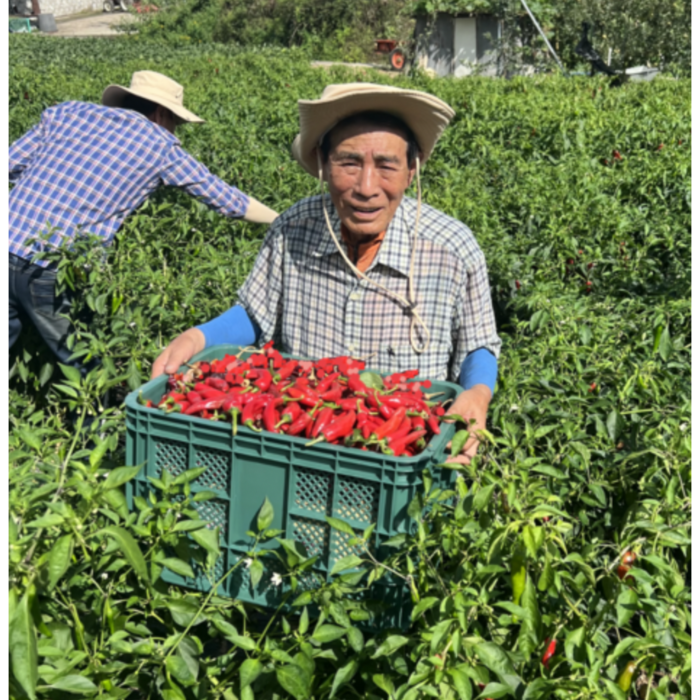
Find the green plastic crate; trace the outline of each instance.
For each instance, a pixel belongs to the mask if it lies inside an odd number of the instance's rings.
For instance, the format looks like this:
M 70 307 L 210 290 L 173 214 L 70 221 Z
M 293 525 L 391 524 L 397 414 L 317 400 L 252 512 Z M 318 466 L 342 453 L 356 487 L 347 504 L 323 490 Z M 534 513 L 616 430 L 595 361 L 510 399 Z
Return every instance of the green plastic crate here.
M 307 438 L 253 431 L 241 426 L 234 438 L 230 424 L 147 408 L 138 402 L 138 394 L 157 403 L 166 390 L 166 376 L 160 376 L 126 397 L 127 439 L 127 465 L 146 465 L 127 487 L 128 506 L 132 510 L 134 496 L 146 497 L 152 487 L 147 477 L 159 477 L 166 468 L 174 477 L 190 468 L 209 467 L 192 485 L 192 491 L 213 490 L 217 498 L 195 504 L 201 518 L 220 528 L 222 553 L 214 572 L 216 581 L 250 549 L 250 539 L 245 533 L 256 528 L 257 513 L 266 497 L 274 508 L 273 528 L 284 530 L 284 537 L 303 543 L 309 555 L 320 555 L 315 567 L 300 584 L 302 590 L 326 579 L 336 560 L 356 552 L 348 545 L 349 535 L 331 529 L 325 520 L 326 515 L 345 520 L 359 533 L 376 521 L 373 546 L 377 552 L 388 537 L 408 530 L 410 523 L 406 508 L 422 484 L 421 471 L 444 461 L 446 445 L 455 429 L 446 423 L 419 456 L 402 458 L 321 443 L 306 449 Z M 255 590 L 251 586 L 247 569 L 242 565 L 221 586 L 217 594 L 264 606 L 278 606 L 285 589 L 270 584 L 272 558 L 266 558 L 266 572 Z M 400 610 L 406 607 L 406 593 L 403 587 L 379 582 L 373 588 L 373 594 L 382 598 L 393 611 L 390 617 L 391 626 L 402 626 Z M 199 590 L 210 590 L 211 584 L 201 572 L 192 580 L 164 570 L 163 577 L 167 582 Z M 220 345 L 206 349 L 193 359 L 208 361 L 241 351 L 237 346 Z M 443 400 L 455 396 L 462 388 L 452 383 L 433 382 L 430 393 L 444 392 Z M 435 484 L 448 489 L 454 474 L 452 470 L 432 469 Z

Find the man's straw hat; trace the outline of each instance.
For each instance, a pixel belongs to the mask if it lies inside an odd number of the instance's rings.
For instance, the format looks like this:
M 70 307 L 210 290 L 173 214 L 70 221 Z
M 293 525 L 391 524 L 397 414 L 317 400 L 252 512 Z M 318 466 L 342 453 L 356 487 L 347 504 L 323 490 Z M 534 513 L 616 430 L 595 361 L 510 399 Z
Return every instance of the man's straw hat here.
M 326 86 L 319 100 L 298 100 L 300 129 L 292 145 L 292 154 L 305 170 L 315 176 L 319 176 L 315 150 L 323 137 L 330 129 L 345 118 L 357 113 L 368 111 L 386 112 L 403 120 L 416 137 L 421 153 L 422 163 L 427 160 L 441 134 L 455 114 L 451 107 L 438 98 L 425 92 L 367 83 L 346 83 Z
M 154 71 L 139 71 L 133 73 L 130 88 L 117 85 L 110 85 L 104 91 L 102 97 L 102 104 L 111 107 L 120 107 L 123 103 L 125 96 L 129 94 L 151 101 L 168 109 L 174 114 L 185 122 L 198 123 L 203 123 L 204 120 L 183 107 L 183 98 L 184 88 L 179 84 L 166 76 Z

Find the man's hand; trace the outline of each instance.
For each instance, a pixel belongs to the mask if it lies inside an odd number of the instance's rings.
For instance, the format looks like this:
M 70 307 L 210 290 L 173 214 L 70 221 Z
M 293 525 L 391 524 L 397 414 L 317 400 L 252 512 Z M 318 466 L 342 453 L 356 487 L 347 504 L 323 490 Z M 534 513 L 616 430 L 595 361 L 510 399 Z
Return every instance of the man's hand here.
M 205 348 L 206 342 L 204 335 L 198 328 L 191 328 L 181 334 L 170 343 L 158 357 L 153 365 L 151 377 L 152 379 L 159 376 L 164 373 L 171 374 L 176 373 L 181 365 L 187 362 L 196 354 Z
M 467 424 L 467 428 L 471 433 L 463 448 L 461 453 L 453 457 L 448 458 L 445 462 L 468 464 L 476 453 L 480 442 L 474 431 L 485 429 L 487 412 L 492 395 L 491 391 L 486 385 L 478 384 L 458 395 L 452 406 L 448 409 L 447 413 L 461 415 Z M 471 420 L 476 421 L 470 425 Z

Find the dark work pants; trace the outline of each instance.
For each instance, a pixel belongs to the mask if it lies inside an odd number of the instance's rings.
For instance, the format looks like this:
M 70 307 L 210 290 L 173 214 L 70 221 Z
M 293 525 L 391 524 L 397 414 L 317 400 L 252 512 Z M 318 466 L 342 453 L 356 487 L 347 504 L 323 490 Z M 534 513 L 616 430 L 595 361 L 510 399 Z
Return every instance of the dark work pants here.
M 78 361 L 68 361 L 72 353 L 66 346 L 66 340 L 72 329 L 71 323 L 66 316 L 71 309 L 71 300 L 67 293 L 56 295 L 56 271 L 39 266 L 10 253 L 9 258 L 9 348 L 13 346 L 20 334 L 23 320 L 29 320 L 36 328 L 50 349 L 61 363 L 73 366 L 84 372 L 87 368 Z

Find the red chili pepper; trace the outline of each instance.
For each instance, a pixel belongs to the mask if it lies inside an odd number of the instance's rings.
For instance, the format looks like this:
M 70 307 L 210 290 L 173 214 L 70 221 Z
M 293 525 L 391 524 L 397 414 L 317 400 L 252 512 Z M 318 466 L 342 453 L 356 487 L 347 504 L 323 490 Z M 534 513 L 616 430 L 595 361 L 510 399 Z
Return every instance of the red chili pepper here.
M 175 402 L 172 406 L 165 409 L 165 413 L 184 413 L 187 408 L 192 404 L 186 401 L 180 402 Z
M 294 421 L 291 425 L 287 433 L 289 435 L 298 435 L 305 431 L 309 426 L 313 425 L 313 417 L 307 412 L 302 412 Z
M 544 666 L 548 668 L 549 662 L 555 653 L 557 644 L 556 640 L 551 640 L 551 642 L 548 638 L 545 642 L 547 646 L 546 650 L 542 658 L 542 662 Z
M 411 418 L 411 425 L 413 429 L 424 429 L 426 425 L 425 419 L 422 415 L 418 415 Z
M 275 409 L 285 401 L 281 398 L 269 400 L 266 404 L 263 414 L 263 424 L 266 430 L 270 432 L 278 432 L 276 425 L 279 419 L 278 411 Z
M 340 372 L 333 372 L 325 377 L 315 388 L 316 393 L 320 395 L 328 391 L 331 386 L 336 379 L 340 376 Z
M 296 360 L 288 360 L 285 364 L 281 366 L 277 373 L 277 382 L 287 379 L 297 368 L 298 364 Z
M 411 419 L 406 417 L 402 422 L 397 430 L 387 437 L 387 442 L 389 444 L 406 436 L 410 433 L 411 429 Z
M 311 437 L 316 438 L 320 433 L 332 420 L 334 416 L 334 409 L 326 407 L 320 410 L 314 423 L 311 433 Z
M 299 403 L 295 401 L 288 404 L 282 412 L 281 415 L 281 420 L 276 424 L 278 428 L 284 425 L 293 423 L 301 413 L 301 407 Z
M 262 392 L 266 392 L 269 388 L 272 383 L 272 374 L 266 369 L 260 369 L 259 372 L 259 376 L 257 380 L 252 383 L 259 388 Z
M 397 439 L 392 439 L 393 435 L 387 438 L 387 443 L 394 455 L 398 456 L 405 452 L 407 447 L 417 442 L 427 434 L 427 430 L 418 430 Z
M 244 425 L 250 428 L 256 429 L 254 425 L 254 421 L 256 418 L 256 413 L 261 412 L 267 396 L 257 395 L 254 399 L 248 402 L 243 409 L 242 417 L 242 421 Z
M 195 389 L 195 391 L 201 395 L 203 399 L 225 398 L 229 395 L 227 393 L 214 388 L 207 385 L 201 385 L 201 389 Z
M 388 420 L 381 426 L 377 428 L 374 432 L 375 437 L 380 440 L 397 430 L 403 421 L 406 415 L 406 409 L 402 407 L 396 410 L 389 420 Z
M 191 403 L 197 403 L 202 402 L 203 398 L 200 393 L 193 391 L 189 391 L 186 396 L 187 400 Z
M 190 415 L 205 411 L 212 411 L 220 409 L 223 403 L 224 399 L 208 399 L 191 405 L 185 410 L 185 415 Z
M 360 378 L 358 373 L 353 374 L 348 374 L 348 387 L 351 392 L 355 394 L 361 393 L 365 393 L 370 392 L 368 388 Z
M 352 433 L 356 420 L 356 412 L 351 411 L 338 417 L 324 429 L 322 433 L 326 440 L 331 443 L 339 439 L 345 438 Z
M 428 418 L 427 424 L 432 433 L 436 434 L 440 434 L 440 427 L 437 419 L 434 415 L 430 415 Z
M 340 401 L 343 393 L 343 389 L 338 384 L 335 387 L 321 395 L 321 399 L 325 402 L 332 403 L 336 403 Z
M 223 379 L 213 377 L 209 377 L 204 380 L 204 383 L 212 387 L 221 391 L 226 392 L 229 388 L 229 384 Z

